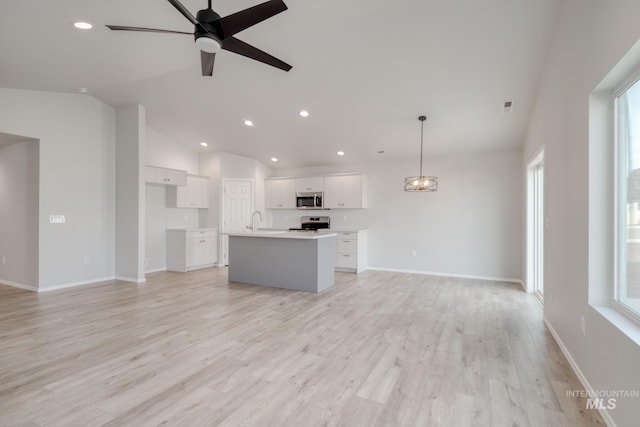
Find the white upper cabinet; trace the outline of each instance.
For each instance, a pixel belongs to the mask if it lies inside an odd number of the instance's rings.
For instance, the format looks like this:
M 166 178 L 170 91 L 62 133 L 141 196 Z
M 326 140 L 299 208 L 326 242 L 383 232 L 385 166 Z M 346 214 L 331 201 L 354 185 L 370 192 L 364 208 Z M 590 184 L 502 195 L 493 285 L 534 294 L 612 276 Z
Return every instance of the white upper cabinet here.
M 292 178 L 286 178 L 282 179 L 265 179 L 265 207 L 268 209 L 295 209 L 296 205 L 295 195 L 296 179 Z
M 295 192 L 323 192 L 325 187 L 324 186 L 324 177 L 320 176 L 321 177 L 307 177 L 295 178 Z
M 146 183 L 178 186 L 182 186 L 186 185 L 187 175 L 186 171 L 150 166 L 146 166 Z
M 186 185 L 184 186 L 168 189 L 167 198 L 167 203 L 169 207 L 184 208 L 209 208 L 209 195 L 208 188 L 209 178 L 205 176 L 195 175 L 187 175 L 186 180 Z
M 366 195 L 366 183 L 365 176 L 361 174 L 350 174 L 346 175 L 324 176 L 324 208 L 334 209 L 343 208 L 367 208 Z

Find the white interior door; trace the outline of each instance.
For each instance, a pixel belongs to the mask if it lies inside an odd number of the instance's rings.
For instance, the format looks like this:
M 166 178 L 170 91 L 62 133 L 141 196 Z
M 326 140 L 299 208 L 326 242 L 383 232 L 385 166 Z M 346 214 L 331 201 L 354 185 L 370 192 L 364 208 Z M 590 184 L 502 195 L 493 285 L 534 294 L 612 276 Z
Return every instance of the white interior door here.
M 253 181 L 245 179 L 223 179 L 222 216 L 222 233 L 237 232 L 247 232 L 250 226 L 253 207 Z M 221 239 L 221 247 L 220 256 L 222 265 L 228 265 L 228 236 L 223 235 Z

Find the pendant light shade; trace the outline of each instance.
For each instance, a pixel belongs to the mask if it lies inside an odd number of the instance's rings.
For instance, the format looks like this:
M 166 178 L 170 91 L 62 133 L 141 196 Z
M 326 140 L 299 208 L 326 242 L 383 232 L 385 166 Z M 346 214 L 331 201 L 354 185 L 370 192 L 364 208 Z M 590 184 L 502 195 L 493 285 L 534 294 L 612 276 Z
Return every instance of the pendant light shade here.
M 405 177 L 404 191 L 411 192 L 432 192 L 437 191 L 438 185 L 438 177 L 432 176 L 427 176 L 423 175 L 422 167 L 423 161 L 423 145 L 424 123 L 426 116 L 419 116 L 418 118 L 421 123 L 421 138 L 420 161 L 420 172 L 418 176 Z

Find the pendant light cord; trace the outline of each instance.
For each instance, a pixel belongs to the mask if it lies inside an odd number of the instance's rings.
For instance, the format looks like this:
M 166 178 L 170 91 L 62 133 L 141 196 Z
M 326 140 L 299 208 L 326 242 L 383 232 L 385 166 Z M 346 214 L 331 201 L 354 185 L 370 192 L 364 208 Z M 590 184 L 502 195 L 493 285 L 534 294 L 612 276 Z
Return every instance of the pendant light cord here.
M 423 175 L 422 171 L 423 167 L 423 143 L 424 123 L 425 119 L 426 121 L 426 116 L 419 116 L 418 118 L 421 122 L 421 141 L 420 162 L 420 175 L 419 173 L 420 179 Z

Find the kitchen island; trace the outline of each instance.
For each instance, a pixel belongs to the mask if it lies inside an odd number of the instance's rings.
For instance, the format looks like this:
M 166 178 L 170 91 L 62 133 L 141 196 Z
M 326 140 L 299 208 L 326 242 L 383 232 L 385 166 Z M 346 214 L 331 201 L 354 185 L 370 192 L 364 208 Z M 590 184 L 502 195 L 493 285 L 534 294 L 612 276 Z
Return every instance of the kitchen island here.
M 279 231 L 258 231 L 245 233 L 229 233 L 229 281 L 318 293 L 332 286 L 335 281 L 336 243 L 336 233 L 295 232 Z

